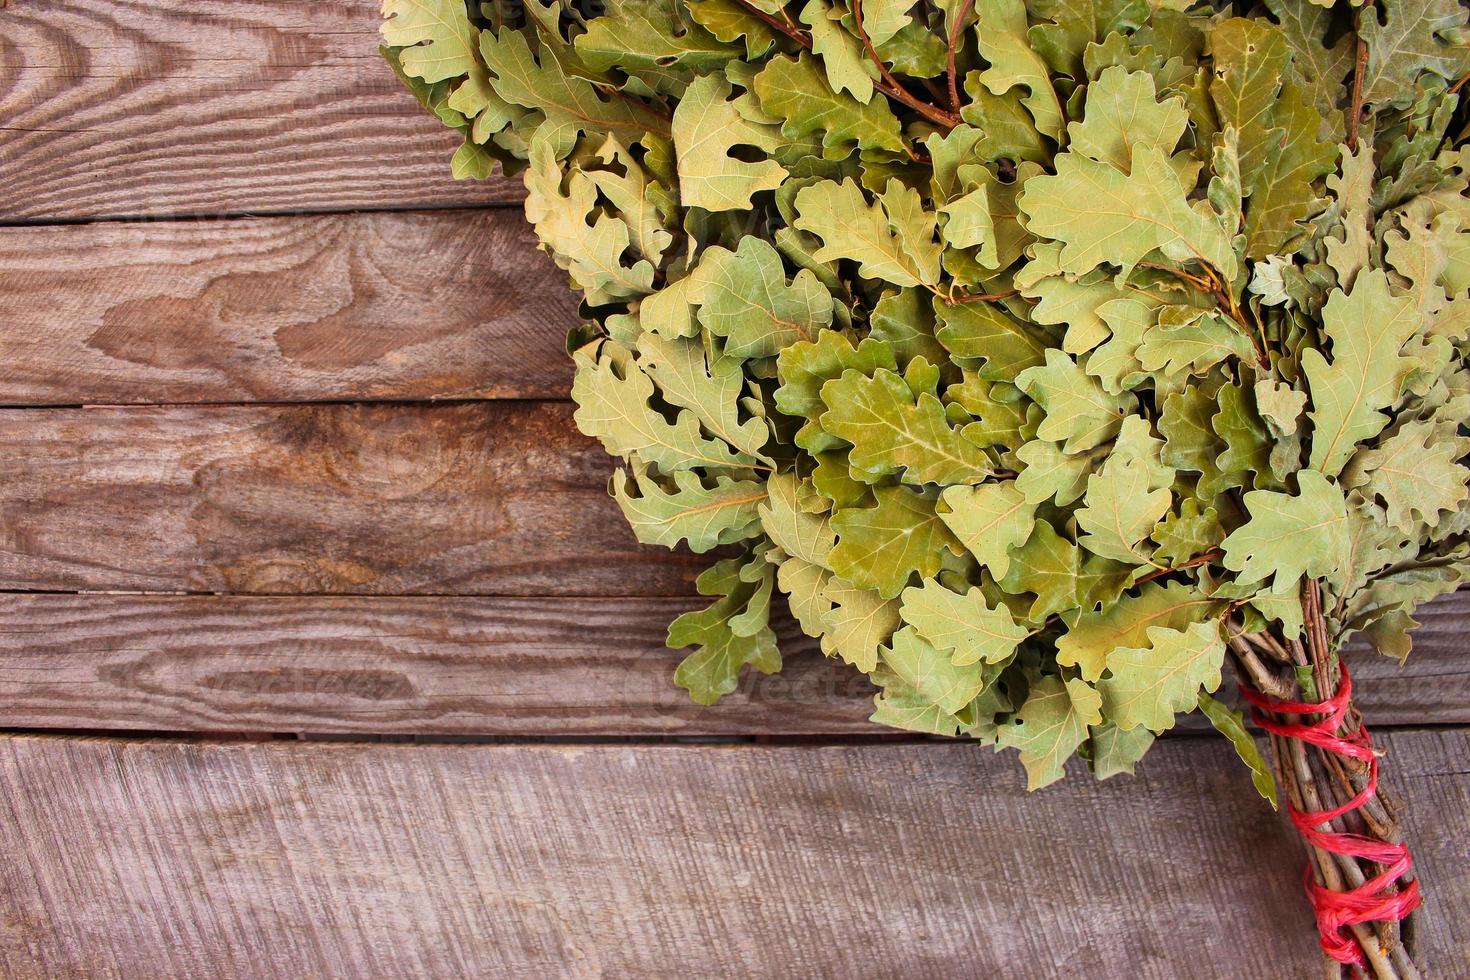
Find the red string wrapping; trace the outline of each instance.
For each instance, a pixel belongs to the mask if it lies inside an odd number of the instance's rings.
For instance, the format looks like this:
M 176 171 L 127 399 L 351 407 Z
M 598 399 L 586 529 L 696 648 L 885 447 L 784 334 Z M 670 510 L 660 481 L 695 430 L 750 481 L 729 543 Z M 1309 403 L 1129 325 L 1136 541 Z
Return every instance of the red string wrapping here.
M 1346 737 L 1339 735 L 1351 698 L 1351 681 L 1346 666 L 1341 666 L 1338 691 L 1320 704 L 1279 700 L 1241 682 L 1241 694 L 1254 706 L 1253 719 L 1261 729 L 1283 737 L 1297 739 L 1334 754 L 1365 763 L 1369 774 L 1363 790 L 1340 806 L 1328 810 L 1302 811 L 1287 803 L 1290 819 L 1308 844 L 1323 851 L 1370 861 L 1382 866 L 1384 870 L 1359 886 L 1339 893 L 1315 881 L 1310 866 L 1306 869 L 1306 889 L 1315 913 L 1322 950 L 1337 962 L 1366 967 L 1364 954 L 1349 928 L 1356 924 L 1402 920 L 1422 902 L 1417 879 L 1397 889 L 1400 879 L 1411 871 L 1412 863 L 1407 846 L 1349 833 L 1321 829 L 1322 825 L 1364 805 L 1377 792 L 1378 758 L 1366 727 L 1360 723 L 1355 733 Z M 1289 723 L 1276 720 L 1271 714 L 1320 715 L 1313 723 Z

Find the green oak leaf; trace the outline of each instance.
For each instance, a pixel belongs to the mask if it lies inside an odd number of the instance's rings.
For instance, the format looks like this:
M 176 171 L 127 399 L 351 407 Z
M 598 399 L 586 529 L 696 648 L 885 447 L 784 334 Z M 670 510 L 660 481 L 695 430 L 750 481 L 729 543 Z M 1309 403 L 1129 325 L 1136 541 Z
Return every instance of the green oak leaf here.
M 884 99 L 874 99 L 864 103 L 848 93 L 833 91 L 816 62 L 808 54 L 796 58 L 778 57 L 771 59 L 755 78 L 754 85 L 763 112 L 781 121 L 782 132 L 788 139 L 801 139 L 820 132 L 825 154 L 833 160 L 845 159 L 855 149 L 901 153 L 904 148 L 899 122 Z
M 812 272 L 802 269 L 788 282 L 779 253 L 768 243 L 753 237 L 742 238 L 734 251 L 717 246 L 706 249 L 697 268 L 688 276 L 685 299 L 698 307 L 697 320 L 712 333 L 726 339 L 725 356 L 739 359 L 774 356 L 797 341 L 811 341 L 833 321 L 833 298 Z
M 610 454 L 627 456 L 633 453 L 667 473 L 698 467 L 745 467 L 757 461 L 753 457 L 740 454 L 723 441 L 703 435 L 695 415 L 682 411 L 672 423 L 650 405 L 655 393 L 654 383 L 625 349 L 606 343 L 598 353 L 587 347 L 576 353 L 577 373 L 571 394 L 578 407 L 574 417 L 580 431 L 599 439 Z
M 1069 149 L 1124 173 L 1131 173 L 1133 153 L 1136 147 L 1157 147 L 1167 149 L 1175 147 L 1188 125 L 1188 113 L 1181 99 L 1158 100 L 1154 79 L 1145 72 L 1129 72 L 1118 66 L 1106 68 L 1088 88 L 1085 118 L 1068 124 Z
M 1085 679 L 1096 681 L 1106 668 L 1106 657 L 1117 648 L 1146 648 L 1150 643 L 1148 630 L 1156 625 L 1177 632 L 1216 616 L 1225 604 L 1179 581 L 1163 584 L 1152 582 L 1143 585 L 1137 595 L 1127 596 L 1100 610 L 1084 610 L 1064 616 L 1068 629 L 1056 642 L 1058 664 L 1077 668 Z
M 770 434 L 769 428 L 761 418 L 740 420 L 739 398 L 745 384 L 738 361 L 729 357 L 708 357 L 702 344 L 694 340 L 678 338 L 669 339 L 647 332 L 638 341 L 639 362 L 658 387 L 662 397 L 673 404 L 689 410 L 707 431 L 753 459 L 767 461 L 762 450 Z
M 1236 274 L 1237 262 L 1229 237 L 1217 216 L 1188 204 L 1166 152 L 1155 146 L 1137 145 L 1133 151 L 1133 168 L 1130 174 L 1072 151 L 1058 156 L 1055 175 L 1042 175 L 1029 181 L 1018 202 L 1032 234 L 1063 242 L 1060 257 L 1062 272 L 1084 274 L 1106 262 L 1119 266 L 1124 277 L 1155 250 L 1175 262 L 1203 261 L 1230 280 Z
M 1372 105 L 1406 106 L 1415 98 L 1417 77 L 1420 72 L 1431 72 L 1448 81 L 1453 81 L 1470 69 L 1470 48 L 1467 44 L 1469 11 L 1455 0 L 1380 0 L 1381 16 L 1361 17 L 1358 30 L 1367 47 L 1368 60 L 1362 85 L 1364 101 Z
M 1221 624 L 1215 622 L 1197 622 L 1182 630 L 1152 625 L 1147 630 L 1147 647 L 1117 647 L 1106 656 L 1107 673 L 1098 683 L 1104 715 L 1124 731 L 1142 727 L 1157 733 L 1173 726 L 1175 713 L 1192 709 L 1198 703 L 1200 690 L 1214 691 L 1220 683 L 1225 647 Z
M 915 0 L 869 0 L 862 4 L 863 24 L 864 30 L 871 42 L 880 49 L 912 21 L 908 12 L 915 6 Z
M 936 240 L 937 215 L 923 209 L 918 193 L 892 179 L 876 201 L 870 202 L 861 188 L 849 179 L 839 182 L 827 180 L 803 188 L 796 194 L 797 227 L 822 239 L 822 246 L 813 256 L 818 260 L 848 259 L 859 263 L 859 273 L 865 277 L 885 280 L 900 286 L 935 285 L 939 279 L 939 263 L 942 247 Z
M 1241 182 L 1254 203 L 1259 203 L 1256 195 L 1271 194 L 1302 201 L 1309 207 L 1313 199 L 1312 183 L 1333 169 L 1336 152 L 1331 142 L 1316 143 L 1315 113 L 1289 86 L 1293 53 L 1285 31 L 1263 20 L 1235 16 L 1218 24 L 1209 34 L 1215 69 L 1209 88 L 1221 129 L 1234 129 L 1238 135 Z M 1278 189 L 1272 184 L 1292 169 L 1276 161 L 1297 151 L 1295 126 L 1310 121 L 1302 135 L 1313 148 L 1311 168 L 1298 174 L 1298 182 Z M 1281 247 L 1284 240 L 1259 250 L 1261 257 Z
M 732 58 L 732 50 L 697 24 L 687 23 L 681 18 L 681 0 L 620 0 L 617 4 L 607 6 L 607 14 L 589 19 L 586 31 L 575 38 L 574 47 L 588 67 L 599 73 L 615 68 L 631 74 L 666 71 L 671 68 L 703 70 L 719 68 Z
M 977 375 L 988 380 L 1014 380 L 1019 371 L 1045 363 L 1046 351 L 1045 335 L 1014 317 L 998 304 L 981 301 L 950 304 L 936 298 L 934 305 L 938 325 L 935 335 L 940 344 L 955 357 L 975 362 Z
M 821 397 L 821 389 L 827 381 L 841 377 L 847 369 L 870 375 L 880 369 L 896 370 L 897 366 L 892 347 L 872 338 L 865 338 L 855 346 L 847 336 L 836 331 L 821 331 L 814 341 L 800 341 L 783 348 L 778 359 L 778 377 L 781 383 L 775 394 L 776 407 L 785 415 L 809 420 L 795 437 L 797 445 L 816 454 L 842 446 L 841 441 L 822 430 L 818 421 L 826 407 Z
M 537 139 L 544 139 L 557 159 L 571 151 L 578 133 L 615 134 L 630 142 L 651 133 L 669 135 L 668 123 L 652 111 L 614 96 L 604 96 L 592 83 L 567 71 L 548 48 L 534 55 L 523 34 L 505 30 L 480 32 L 480 52 L 491 74 L 493 91 L 508 103 L 539 111 L 545 119 L 536 128 Z
M 1303 576 L 1329 575 L 1349 561 L 1349 525 L 1344 492 L 1319 472 L 1311 469 L 1298 472 L 1299 494 L 1262 490 L 1247 492 L 1242 500 L 1251 519 L 1227 536 L 1222 545 L 1225 567 L 1236 573 L 1244 585 L 1272 578 L 1271 591 L 1282 592 Z
M 1092 448 L 1114 437 L 1136 402 L 1130 394 L 1109 395 L 1098 380 L 1085 372 L 1081 365 L 1061 351 L 1052 348 L 1045 351 L 1045 366 L 1031 367 L 1016 376 L 1016 385 L 1045 409 L 1045 418 L 1036 432 L 1039 438 L 1051 441 L 1065 441 L 1068 454 Z
M 1100 471 L 1089 477 L 1082 507 L 1074 513 L 1080 533 L 1078 543 L 1088 550 L 1103 557 L 1135 564 L 1149 564 L 1151 548 L 1146 542 L 1155 526 L 1171 508 L 1173 497 L 1168 489 L 1155 487 L 1149 468 L 1142 460 L 1120 460 L 1111 455 Z
M 769 494 L 759 503 L 759 518 L 763 529 L 772 542 L 786 554 L 817 566 L 827 567 L 836 538 L 826 515 L 810 513 L 801 508 L 803 493 L 813 492 L 793 474 L 774 473 L 768 479 L 766 485 Z
M 740 559 L 724 559 L 701 574 L 696 584 L 701 595 L 720 597 L 705 609 L 684 613 L 670 624 L 667 644 L 674 649 L 696 647 L 679 665 L 674 679 L 697 703 L 709 705 L 735 690 L 741 670 L 749 664 L 766 675 L 781 670 L 781 658 L 775 637 L 767 622 L 774 570 L 761 559 L 745 563 Z
M 1006 577 L 1010 564 L 1009 549 L 1023 543 L 1032 533 L 1036 504 L 1025 496 L 1012 481 L 971 486 L 952 486 L 943 491 L 938 509 L 939 516 L 965 548 L 998 579 Z
M 859 104 L 868 104 L 874 93 L 873 78 L 877 71 L 869 63 L 860 40 L 841 25 L 846 12 L 842 6 L 822 0 L 809 0 L 800 11 L 800 20 L 809 26 L 813 53 L 819 57 L 829 85 L 834 92 L 848 91 Z
M 937 574 L 942 565 L 944 551 L 960 554 L 959 544 L 936 513 L 933 502 L 926 497 L 902 487 L 879 487 L 874 491 L 877 502 L 873 507 L 841 509 L 833 514 L 832 524 L 838 535 L 838 542 L 831 554 L 832 570 L 843 578 L 862 588 L 873 589 L 886 599 L 897 597 L 915 572 L 926 578 Z
M 1090 766 L 1095 777 L 1101 780 L 1122 774 L 1133 774 L 1137 764 L 1155 741 L 1155 734 L 1141 727 L 1126 731 L 1107 721 L 1103 724 L 1091 727 L 1087 747 Z
M 693 471 L 685 470 L 673 474 L 673 490 L 664 489 L 645 469 L 634 469 L 632 485 L 638 490 L 633 493 L 626 473 L 622 470 L 614 471 L 610 489 L 640 542 L 673 548 L 683 540 L 693 552 L 700 553 L 753 536 L 759 525 L 757 507 L 768 498 L 764 482 L 757 480 L 740 480 L 724 475 L 716 475 L 708 486 Z
M 1242 762 L 1250 769 L 1252 782 L 1258 793 L 1271 804 L 1273 810 L 1279 809 L 1279 793 L 1270 767 L 1262 756 L 1256 742 L 1245 726 L 1243 714 L 1231 709 L 1208 694 L 1200 693 L 1198 704 L 1202 712 L 1219 732 L 1230 740 Z
M 1023 544 L 1009 548 L 1010 562 L 1006 574 L 998 580 L 1000 584 L 1010 595 L 1029 593 L 1036 596 L 1025 617 L 1030 621 L 1038 623 L 1056 613 L 1077 607 L 1081 602 L 1082 588 L 1081 553 L 1077 546 L 1060 535 L 1045 520 L 1035 520 L 1031 533 Z
M 996 737 L 1000 747 L 1017 749 L 1028 774 L 1028 790 L 1035 790 L 1055 782 L 1064 775 L 1064 764 L 1088 736 L 1089 726 L 1102 724 L 1101 695 L 1084 681 L 1075 678 L 1067 680 L 1054 675 L 1046 675 L 1032 684 L 1026 700 L 1012 723 L 1000 727 Z
M 1063 112 L 1044 60 L 1031 46 L 1027 38 L 1027 13 L 1023 0 L 989 0 L 977 7 L 978 21 L 975 28 L 980 52 L 991 66 L 980 73 L 980 80 L 993 95 L 1001 96 L 1016 86 L 1027 90 L 1020 102 L 1029 110 L 1039 133 L 1059 140 L 1063 129 Z
M 1102 41 L 1115 32 L 1130 33 L 1143 25 L 1148 18 L 1151 5 L 1144 0 L 1033 0 L 1031 5 L 1038 23 L 1029 29 L 1028 38 L 1032 46 L 1043 55 L 1053 70 L 1079 80 L 1085 78 L 1083 67 L 1084 54 L 1089 46 Z
M 736 0 L 685 0 L 685 6 L 690 18 L 722 42 L 732 43 L 743 39 L 747 58 L 753 60 L 767 53 L 777 42 L 777 32 Z
M 908 484 L 975 484 L 987 478 L 993 470 L 983 451 L 967 440 L 947 421 L 943 404 L 932 393 L 912 391 L 899 374 L 881 369 L 869 377 L 850 369 L 837 379 L 829 380 L 822 386 L 821 397 L 827 408 L 819 422 L 826 431 L 852 444 L 849 462 L 861 474 L 875 477 L 896 472 Z
M 986 675 L 983 665 L 975 663 L 960 667 L 948 653 L 925 641 L 913 627 L 907 626 L 898 630 L 892 637 L 889 645 L 880 651 L 884 673 L 890 672 L 900 680 L 907 691 L 951 716 L 964 709 L 983 689 Z
M 387 45 L 405 48 L 397 55 L 404 74 L 432 83 L 478 73 L 483 79 L 483 67 L 477 57 L 479 32 L 469 22 L 464 4 L 455 0 L 382 0 L 383 36 Z
M 1309 466 L 1328 476 L 1335 476 L 1352 454 L 1357 443 L 1380 433 L 1389 421 L 1382 411 L 1395 403 L 1415 362 L 1399 352 L 1420 327 L 1421 319 L 1411 297 L 1391 295 L 1385 273 L 1375 269 L 1359 274 L 1351 292 L 1333 291 L 1322 311 L 1324 330 L 1332 344 L 1330 363 L 1318 349 L 1308 349 L 1302 353 L 1302 367 L 1308 379 L 1313 410 L 1309 413 L 1314 426 Z
M 825 622 L 826 630 L 822 639 L 822 650 L 829 656 L 835 656 L 865 672 L 872 672 L 877 664 L 880 650 L 900 625 L 900 603 L 894 599 L 885 599 L 876 591 L 858 587 L 839 578 L 833 578 L 822 593 L 831 606 Z
M 1119 69 L 1107 70 L 1108 84 L 1088 87 L 1084 118 L 1091 119 L 1095 107 L 1101 119 L 1122 114 L 1141 123 L 1141 131 L 1108 138 L 1106 125 L 1078 127 L 1083 139 L 1055 158 L 1055 173 L 1030 179 L 1018 202 L 1032 234 L 1064 243 L 1059 255 L 1060 272 L 1081 275 L 1105 262 L 1117 265 L 1126 279 L 1137 263 L 1156 250 L 1175 262 L 1206 262 L 1229 282 L 1238 268 L 1230 237 L 1220 218 L 1205 208 L 1190 205 L 1180 176 L 1189 174 L 1188 161 L 1171 157 L 1180 132 L 1176 102 L 1128 105 L 1128 100 L 1153 99 L 1153 81 L 1133 78 Z
M 538 136 L 531 148 L 530 164 L 525 175 L 527 193 L 525 212 L 545 247 L 578 287 L 589 294 L 608 299 L 635 297 L 651 291 L 655 268 L 646 258 L 627 266 L 622 258 L 632 244 L 632 230 L 626 222 L 597 209 L 598 187 L 587 173 L 575 169 L 566 175 L 556 159 L 552 146 Z
M 588 177 L 602 194 L 615 208 L 629 228 L 631 244 L 640 255 L 652 262 L 658 262 L 674 240 L 670 228 L 676 205 L 672 195 L 649 176 L 626 146 L 614 136 L 609 136 L 598 151 L 598 157 L 607 166 L 586 171 Z
M 1470 470 L 1460 463 L 1470 452 L 1470 440 L 1457 435 L 1455 424 L 1443 425 L 1420 421 L 1408 423 L 1374 449 L 1360 450 L 1342 476 L 1348 485 L 1360 488 L 1364 495 L 1382 502 L 1388 524 L 1406 533 L 1415 533 L 1420 523 L 1432 528 L 1439 526 L 1445 514 L 1454 514 L 1470 496 Z
M 921 638 L 940 650 L 951 651 L 953 664 L 962 667 L 982 662 L 999 663 L 1009 659 L 1029 633 L 1025 628 L 1015 623 L 1008 608 L 1002 605 L 991 608 L 979 587 L 973 587 L 963 595 L 954 592 L 935 580 L 926 580 L 924 585 L 906 588 L 902 594 L 901 617 Z
M 782 142 L 778 128 L 747 120 L 730 100 L 731 85 L 716 75 L 706 75 L 690 84 L 673 115 L 672 134 L 678 163 L 680 196 L 684 206 L 716 211 L 751 208 L 752 194 L 777 188 L 789 177 L 780 164 L 771 159 L 749 162 L 730 153 L 735 146 L 752 147 L 771 154 Z

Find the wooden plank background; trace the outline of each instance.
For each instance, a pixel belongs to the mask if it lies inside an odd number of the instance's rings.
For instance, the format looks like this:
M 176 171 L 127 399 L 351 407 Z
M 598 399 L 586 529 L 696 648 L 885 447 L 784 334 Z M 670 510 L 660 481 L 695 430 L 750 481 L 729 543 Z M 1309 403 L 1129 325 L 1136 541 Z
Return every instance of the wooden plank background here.
M 1095 784 L 1083 774 L 1028 798 L 1014 760 L 967 745 L 896 737 L 867 723 L 872 689 L 784 623 L 788 668 L 702 710 L 673 686 L 663 627 L 696 602 L 691 581 L 707 560 L 637 546 L 605 492 L 609 460 L 572 427 L 563 334 L 578 321 L 577 301 L 523 224 L 516 181 L 452 182 L 447 172 L 454 141 L 404 93 L 377 55 L 376 2 L 31 0 L 0 8 L 0 564 L 0 730 L 0 828 L 11 845 L 0 867 L 0 975 L 17 977 L 296 976 L 1318 976 L 1291 835 L 1253 796 L 1244 772 L 1216 738 L 1166 738 L 1133 778 Z M 1365 712 L 1390 748 L 1387 782 L 1404 800 L 1431 900 L 1424 941 L 1438 976 L 1469 975 L 1466 756 L 1470 708 L 1466 594 L 1432 604 L 1406 667 L 1354 650 Z
M 40 222 L 61 219 L 310 212 L 497 202 L 521 197 L 515 181 L 454 182 L 447 165 L 457 139 L 409 98 L 378 55 L 378 3 L 365 0 L 328 3 L 290 0 L 28 0 L 0 8 L 6 84 L 0 92 L 0 217 Z
M 1011 761 L 956 744 L 809 747 L 232 745 L 13 738 L 0 742 L 0 831 L 28 860 L 0 863 L 7 908 L 0 962 L 9 978 L 73 975 L 191 976 L 952 977 L 1320 977 L 1294 849 L 1260 800 L 1243 796 L 1230 747 L 1217 739 L 1175 739 L 1158 748 L 1141 777 L 1097 784 L 1078 771 L 1061 787 L 1030 796 Z M 1465 732 L 1394 733 L 1385 741 L 1407 804 L 1422 871 L 1438 901 L 1423 922 L 1431 976 L 1470 976 L 1455 897 L 1468 894 L 1462 816 L 1470 800 Z

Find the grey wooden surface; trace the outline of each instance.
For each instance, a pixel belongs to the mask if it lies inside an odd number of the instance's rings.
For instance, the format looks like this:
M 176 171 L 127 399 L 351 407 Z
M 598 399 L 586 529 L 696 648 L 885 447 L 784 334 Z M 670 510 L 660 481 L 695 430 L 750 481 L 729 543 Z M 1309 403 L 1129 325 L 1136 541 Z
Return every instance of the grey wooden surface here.
M 409 97 L 378 56 L 378 3 L 372 0 L 321 3 L 308 0 L 18 0 L 0 8 L 7 84 L 0 88 L 0 220 L 273 213 L 493 202 L 520 197 L 519 181 L 454 182 L 447 163 L 458 140 Z
M 0 320 L 6 327 L 5 359 L 0 369 L 0 404 L 41 405 L 272 402 L 566 397 L 572 372 L 563 337 L 579 321 L 576 298 L 548 256 L 534 249 L 534 233 L 517 208 L 378 212 L 206 221 L 146 221 L 0 227 Z
M 712 708 L 697 706 L 671 680 L 680 654 L 664 647 L 665 627 L 673 617 L 702 603 L 696 597 L 245 596 L 0 594 L 0 727 L 43 729 L 531 736 L 872 735 L 891 731 L 869 723 L 873 690 L 860 673 L 828 659 L 783 616 L 780 633 L 787 665 L 776 675 L 747 672 L 737 691 Z M 1470 724 L 1470 663 L 1464 631 L 1470 592 L 1446 596 L 1421 611 L 1415 651 L 1404 666 L 1355 643 L 1349 652 L 1362 708 L 1371 725 Z M 1190 717 L 1185 726 L 1203 728 L 1207 722 Z
M 1075 772 L 1060 787 L 1028 796 L 1012 762 L 965 744 L 818 747 L 400 746 L 127 742 L 15 737 L 0 743 L 0 825 L 11 859 L 0 865 L 0 966 L 5 976 L 392 977 L 712 977 L 1303 978 L 1320 976 L 1295 845 L 1219 740 L 1176 739 L 1158 747 L 1141 775 L 1098 784 Z M 1398 732 L 1385 739 L 1434 904 L 1424 923 L 1426 960 L 1439 978 L 1470 975 L 1462 916 L 1470 903 L 1468 738 L 1461 732 Z

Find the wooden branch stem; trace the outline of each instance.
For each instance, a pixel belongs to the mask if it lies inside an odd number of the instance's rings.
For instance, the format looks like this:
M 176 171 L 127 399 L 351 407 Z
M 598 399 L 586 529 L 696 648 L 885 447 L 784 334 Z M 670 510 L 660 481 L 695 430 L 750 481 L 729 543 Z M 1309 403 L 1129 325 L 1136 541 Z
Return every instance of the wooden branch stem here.
M 1303 591 L 1304 626 L 1300 637 L 1277 637 L 1268 633 L 1249 636 L 1231 632 L 1230 647 L 1242 688 L 1257 706 L 1255 721 L 1267 729 L 1274 770 L 1292 812 L 1347 810 L 1315 827 L 1324 834 L 1349 834 L 1370 844 L 1402 846 L 1403 838 L 1394 806 L 1377 793 L 1350 806 L 1373 782 L 1376 760 L 1363 746 L 1371 748 L 1355 705 L 1347 697 L 1351 689 L 1330 641 L 1320 586 L 1312 581 Z M 1369 976 L 1375 980 L 1418 980 L 1422 974 L 1414 959 L 1412 939 L 1415 912 L 1401 920 L 1387 917 L 1346 924 L 1349 949 L 1361 957 L 1361 966 L 1346 965 L 1324 956 L 1328 978 Z M 1311 877 L 1319 888 L 1346 894 L 1385 874 L 1390 865 L 1331 850 L 1336 841 L 1313 840 L 1310 827 L 1302 827 Z M 1408 869 L 1376 894 L 1410 900 L 1414 875 Z M 1308 739 L 1296 726 L 1311 725 L 1329 717 L 1338 719 L 1335 730 Z M 1359 757 L 1343 754 L 1349 751 L 1335 740 L 1356 745 Z M 1321 713 L 1304 711 L 1308 704 L 1324 706 Z M 1324 926 L 1324 949 L 1333 930 Z M 1310 675 L 1310 691 L 1302 682 L 1302 673 Z M 1291 702 L 1296 712 L 1274 706 Z

